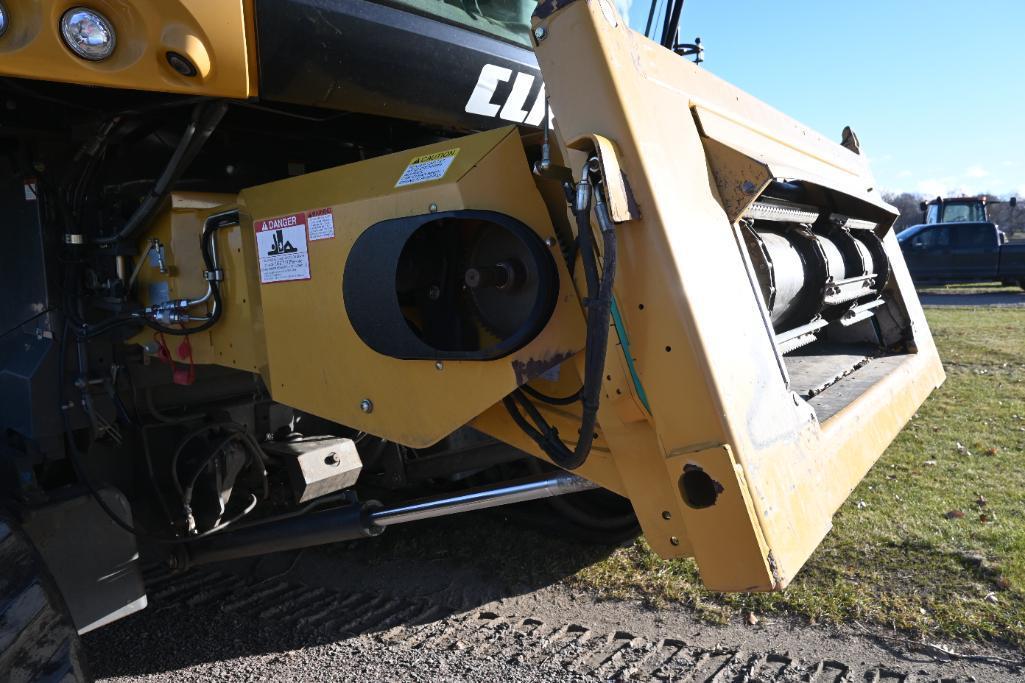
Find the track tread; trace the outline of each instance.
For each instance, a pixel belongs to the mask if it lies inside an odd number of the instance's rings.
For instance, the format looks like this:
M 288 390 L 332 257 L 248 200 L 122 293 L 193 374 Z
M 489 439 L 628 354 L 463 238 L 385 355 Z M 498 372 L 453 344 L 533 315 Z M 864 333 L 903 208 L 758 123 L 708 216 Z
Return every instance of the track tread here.
M 738 648 L 700 648 L 676 638 L 647 639 L 626 631 L 601 632 L 579 623 L 552 624 L 527 614 L 500 614 L 485 608 L 462 611 L 429 597 L 400 597 L 381 593 L 351 592 L 273 580 L 241 577 L 214 571 L 206 571 L 170 581 L 160 576 L 159 604 L 166 606 L 173 601 L 183 606 L 216 606 L 222 611 L 282 622 L 295 629 L 342 638 L 368 636 L 385 645 L 413 650 L 459 651 L 478 658 L 499 658 L 509 663 L 558 670 L 575 679 L 583 677 L 607 681 L 688 681 L 695 683 L 807 682 L 812 683 L 917 683 L 927 679 L 881 666 L 859 667 L 857 674 L 846 663 L 832 659 L 801 661 L 784 652 L 747 652 Z
M 88 681 L 82 662 L 81 648 L 77 633 L 49 577 L 28 540 L 4 518 L 0 517 L 0 623 L 0 682 L 15 683 L 23 681 Z

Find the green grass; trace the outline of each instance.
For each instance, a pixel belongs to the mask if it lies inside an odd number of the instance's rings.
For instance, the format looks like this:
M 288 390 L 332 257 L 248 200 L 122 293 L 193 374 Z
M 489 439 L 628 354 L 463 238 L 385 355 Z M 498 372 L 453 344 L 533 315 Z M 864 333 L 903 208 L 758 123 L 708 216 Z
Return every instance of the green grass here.
M 405 526 L 344 551 L 365 553 L 364 562 L 449 561 L 470 568 L 513 591 L 526 591 L 559 582 L 609 598 L 640 598 L 663 608 L 685 605 L 711 621 L 727 621 L 749 610 L 760 615 L 787 615 L 814 622 L 848 622 L 855 620 L 937 636 L 1004 641 L 1025 648 L 1025 309 L 950 308 L 926 310 L 948 374 L 947 382 L 930 397 L 834 518 L 834 528 L 785 592 L 770 594 L 726 595 L 703 589 L 693 560 L 661 560 L 642 539 L 617 549 L 576 543 L 530 526 L 508 509 Z M 951 511 L 963 512 L 963 517 L 947 518 Z
M 930 309 L 927 314 L 948 373 L 947 381 L 925 404 L 835 516 L 833 530 L 786 591 L 774 594 L 724 595 L 702 589 L 693 560 L 661 561 L 642 540 L 582 569 L 570 580 L 607 596 L 641 596 L 657 604 L 687 603 L 711 618 L 725 620 L 747 609 L 759 614 L 788 614 L 814 621 L 865 621 L 940 636 L 1002 640 L 1025 647 L 1025 311 L 1010 309 Z
M 927 286 L 918 288 L 919 293 L 943 295 L 1001 294 L 1022 294 L 1022 288 L 1016 285 L 1005 286 L 999 282 L 990 282 L 988 283 L 958 283 L 945 285 Z

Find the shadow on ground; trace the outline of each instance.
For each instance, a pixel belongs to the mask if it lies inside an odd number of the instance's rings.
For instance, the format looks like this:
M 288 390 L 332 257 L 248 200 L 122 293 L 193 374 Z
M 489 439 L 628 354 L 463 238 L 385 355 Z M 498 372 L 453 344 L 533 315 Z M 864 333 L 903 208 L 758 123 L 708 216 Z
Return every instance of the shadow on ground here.
M 514 514 L 473 513 L 391 529 L 377 538 L 208 566 L 174 577 L 157 570 L 149 578 L 150 605 L 146 610 L 84 637 L 94 676 L 101 678 L 173 672 L 199 663 L 220 662 L 228 671 L 234 659 L 265 656 L 270 659 L 303 648 L 340 642 L 402 626 L 432 623 L 502 598 L 518 596 L 551 586 L 609 555 L 615 546 L 580 543 L 534 527 L 526 527 Z

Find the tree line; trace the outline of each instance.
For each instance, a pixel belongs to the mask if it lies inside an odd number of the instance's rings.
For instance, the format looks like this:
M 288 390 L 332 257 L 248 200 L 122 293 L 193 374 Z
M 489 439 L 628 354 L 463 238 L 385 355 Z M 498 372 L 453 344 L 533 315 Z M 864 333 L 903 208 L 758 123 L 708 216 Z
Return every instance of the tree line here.
M 1025 239 L 1025 198 L 1019 198 L 1019 202 L 1016 208 L 1012 209 L 1006 201 L 999 203 L 992 203 L 987 206 L 990 220 L 998 225 L 1012 239 Z M 883 199 L 899 210 L 900 215 L 895 224 L 895 230 L 899 232 L 908 227 L 924 222 L 924 217 L 920 206 L 921 202 L 936 198 L 914 193 L 905 192 L 903 193 L 884 193 Z M 992 200 L 1005 200 L 1009 198 L 986 194 Z

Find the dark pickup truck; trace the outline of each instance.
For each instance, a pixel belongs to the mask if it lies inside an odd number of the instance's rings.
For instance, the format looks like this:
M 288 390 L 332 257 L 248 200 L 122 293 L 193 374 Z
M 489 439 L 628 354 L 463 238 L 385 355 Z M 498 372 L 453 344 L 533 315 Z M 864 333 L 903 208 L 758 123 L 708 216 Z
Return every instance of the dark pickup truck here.
M 913 279 L 917 283 L 940 283 L 998 281 L 1008 284 L 1017 284 L 1025 288 L 1025 244 L 1005 244 L 1004 234 L 992 222 L 952 222 L 924 224 L 913 226 L 899 233 L 897 238 Z

